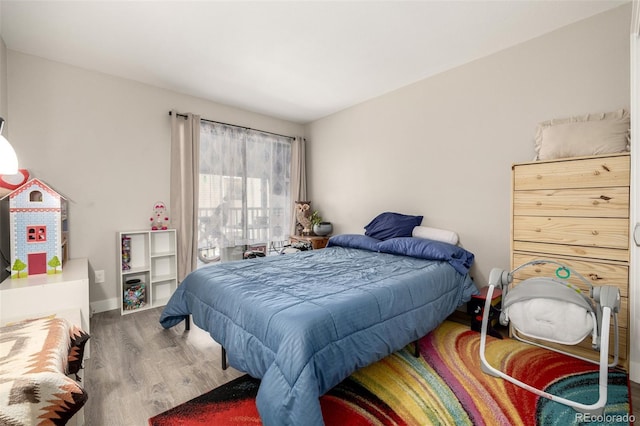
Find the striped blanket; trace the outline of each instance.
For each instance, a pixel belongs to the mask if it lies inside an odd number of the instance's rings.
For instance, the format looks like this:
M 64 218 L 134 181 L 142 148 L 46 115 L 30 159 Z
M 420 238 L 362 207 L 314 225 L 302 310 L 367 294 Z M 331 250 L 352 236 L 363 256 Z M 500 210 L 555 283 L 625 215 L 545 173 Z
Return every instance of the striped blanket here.
M 0 424 L 21 425 L 53 425 L 64 424 L 87 402 L 87 394 L 80 383 L 69 375 L 77 374 L 82 366 L 84 346 L 89 336 L 63 318 L 47 317 L 17 322 L 0 328 Z

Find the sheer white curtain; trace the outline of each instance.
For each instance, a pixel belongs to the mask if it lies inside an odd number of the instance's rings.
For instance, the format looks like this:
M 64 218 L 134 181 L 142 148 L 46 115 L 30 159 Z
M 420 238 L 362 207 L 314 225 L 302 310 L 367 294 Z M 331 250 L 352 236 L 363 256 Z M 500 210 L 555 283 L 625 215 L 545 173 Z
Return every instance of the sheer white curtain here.
M 289 232 L 292 208 L 291 193 L 291 138 L 225 124 L 203 121 L 201 125 L 199 190 L 199 228 L 198 245 L 199 259 L 204 262 L 235 259 L 248 246 L 269 246 L 273 243 L 286 240 Z
M 170 226 L 176 230 L 178 243 L 178 280 L 181 282 L 187 274 L 196 268 L 197 260 L 197 235 L 198 225 L 197 221 L 198 201 L 199 146 L 200 136 L 200 116 L 191 114 L 179 114 L 175 111 L 171 111 L 171 144 L 170 197 Z

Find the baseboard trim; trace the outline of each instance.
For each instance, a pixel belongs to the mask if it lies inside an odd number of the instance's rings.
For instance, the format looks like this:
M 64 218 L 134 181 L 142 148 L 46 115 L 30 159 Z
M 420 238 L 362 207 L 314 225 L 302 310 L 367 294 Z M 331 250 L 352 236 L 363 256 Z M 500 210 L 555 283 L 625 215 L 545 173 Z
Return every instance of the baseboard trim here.
M 630 361 L 629 366 L 629 375 L 630 373 L 629 379 L 634 382 L 640 384 L 640 363 Z
M 118 298 L 111 298 L 90 303 L 91 309 L 91 313 L 98 313 L 112 310 L 119 309 L 119 302 Z

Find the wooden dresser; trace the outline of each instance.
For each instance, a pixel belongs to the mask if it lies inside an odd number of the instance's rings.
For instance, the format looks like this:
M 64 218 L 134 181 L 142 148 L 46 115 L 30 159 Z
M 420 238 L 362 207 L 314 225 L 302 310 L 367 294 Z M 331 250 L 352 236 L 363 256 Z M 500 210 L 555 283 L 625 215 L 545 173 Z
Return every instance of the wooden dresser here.
M 621 310 L 618 316 L 620 337 L 619 348 L 620 366 L 628 370 L 629 316 L 628 312 L 629 266 L 629 215 L 630 155 L 626 153 L 514 164 L 512 168 L 512 190 L 511 269 L 534 259 L 551 259 L 567 265 L 591 281 L 593 285 L 616 285 L 621 291 Z M 524 268 L 515 275 L 514 282 L 534 276 L 555 277 L 556 264 Z M 599 353 L 591 349 L 590 336 L 579 345 L 561 348 L 597 361 Z M 571 278 L 567 280 L 583 289 L 587 288 L 581 280 Z M 611 332 L 610 352 L 612 353 L 614 336 Z

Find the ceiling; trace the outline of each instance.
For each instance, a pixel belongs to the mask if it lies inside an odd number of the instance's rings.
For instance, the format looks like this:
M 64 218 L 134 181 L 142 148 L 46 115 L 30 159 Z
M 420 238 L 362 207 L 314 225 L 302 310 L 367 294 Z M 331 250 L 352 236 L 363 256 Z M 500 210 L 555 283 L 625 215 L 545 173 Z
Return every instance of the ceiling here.
M 9 49 L 137 81 L 298 123 L 306 123 L 444 71 L 541 35 L 558 28 L 620 5 L 629 1 L 536 0 L 360 1 L 92 1 L 23 1 L 0 0 L 0 33 Z

